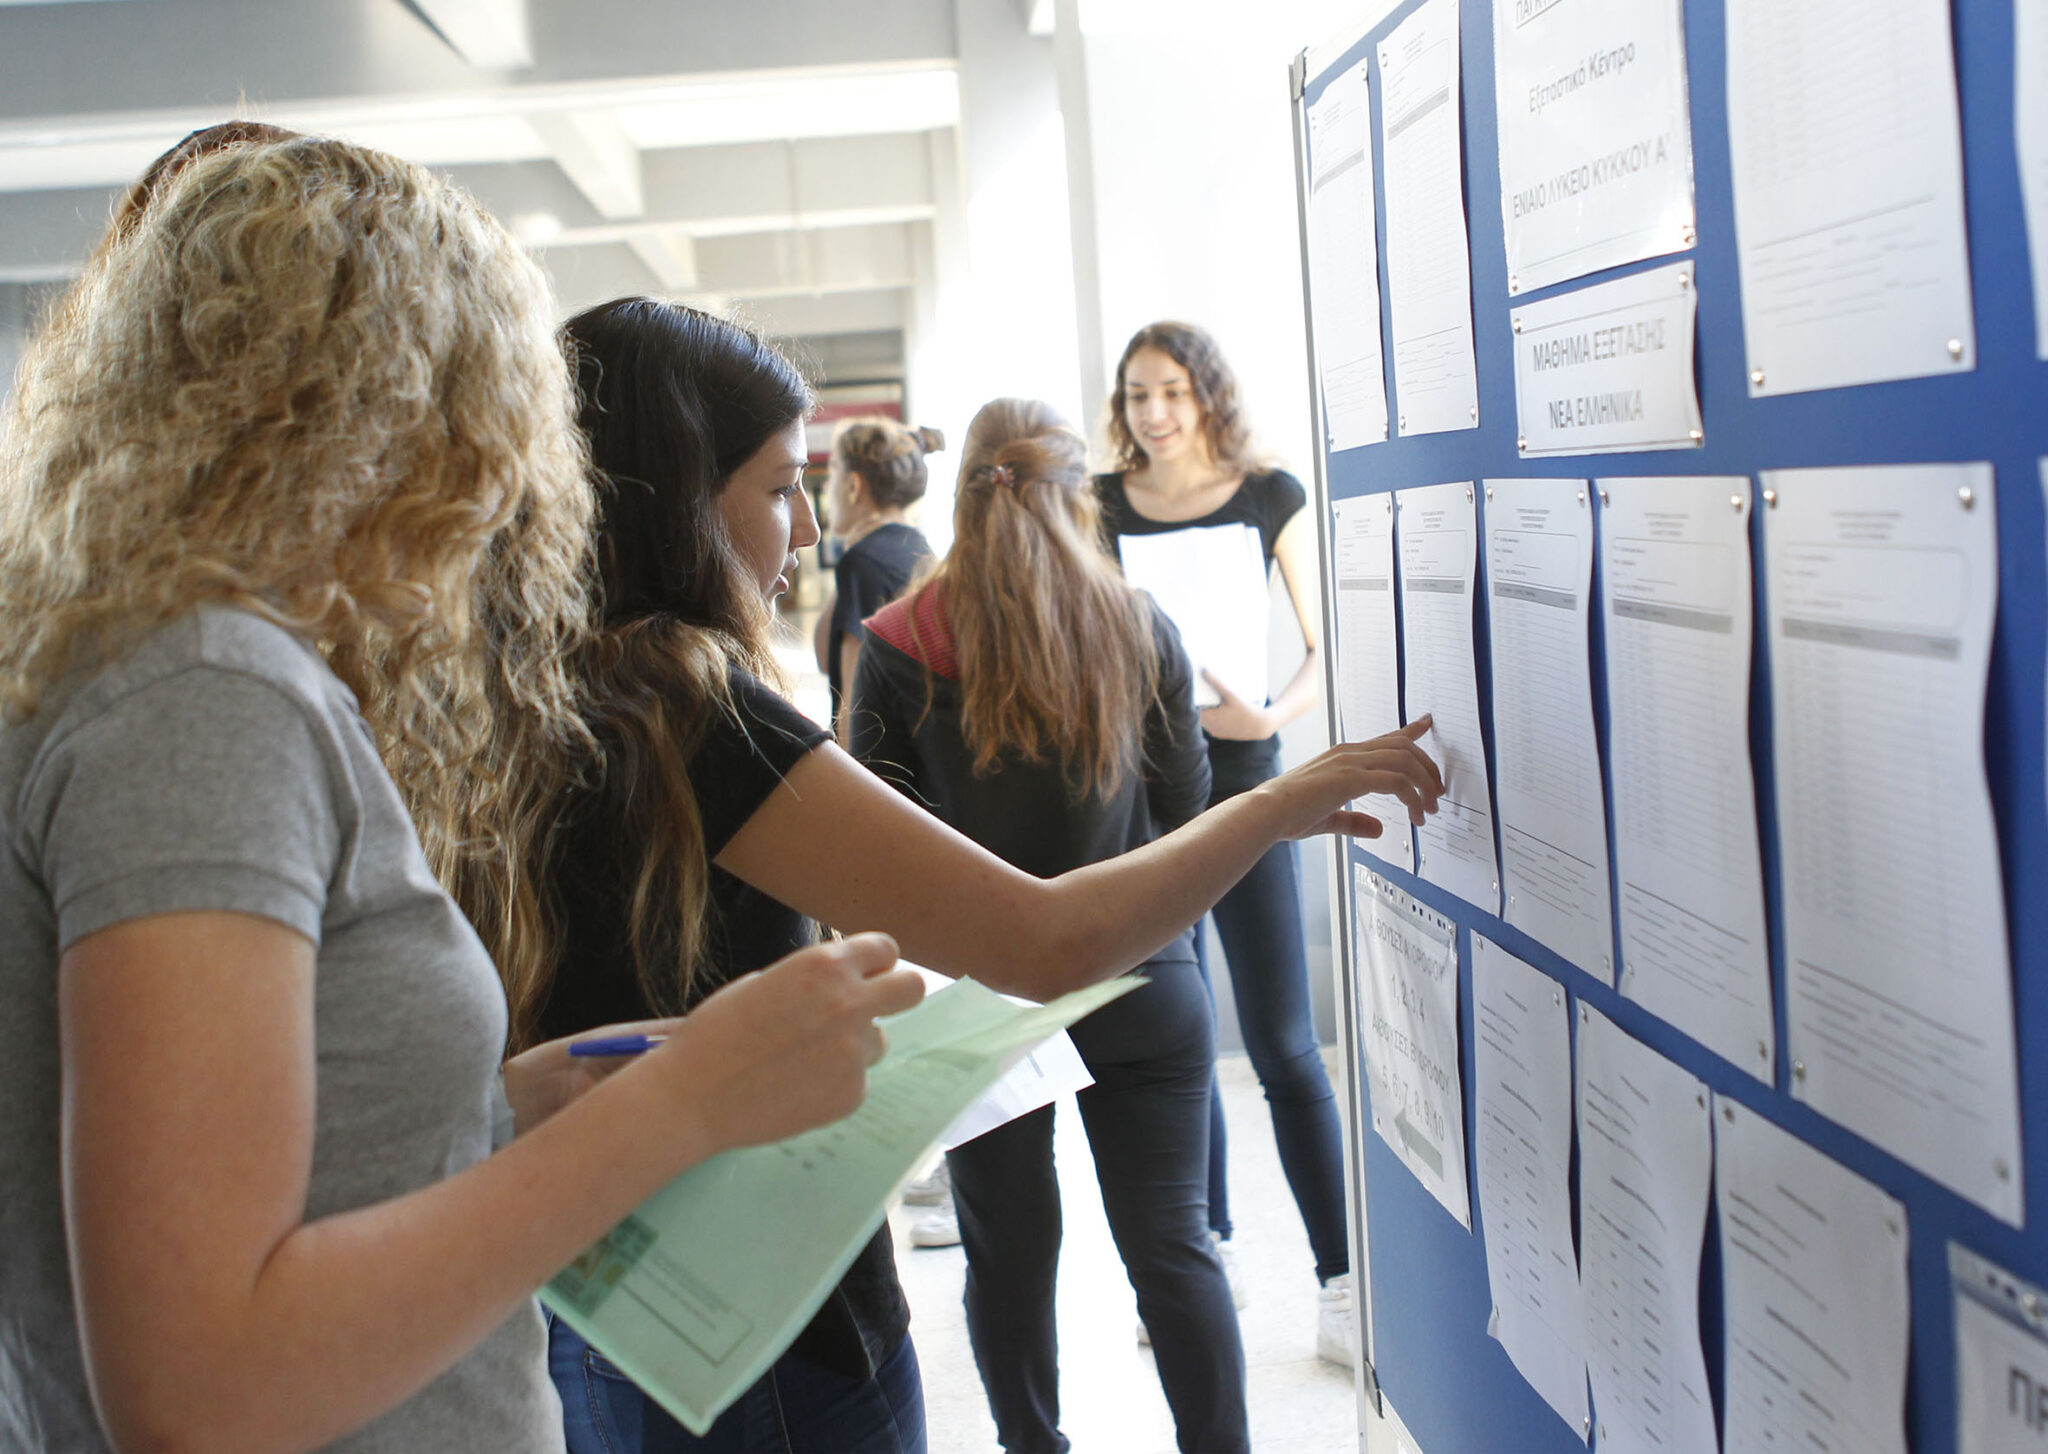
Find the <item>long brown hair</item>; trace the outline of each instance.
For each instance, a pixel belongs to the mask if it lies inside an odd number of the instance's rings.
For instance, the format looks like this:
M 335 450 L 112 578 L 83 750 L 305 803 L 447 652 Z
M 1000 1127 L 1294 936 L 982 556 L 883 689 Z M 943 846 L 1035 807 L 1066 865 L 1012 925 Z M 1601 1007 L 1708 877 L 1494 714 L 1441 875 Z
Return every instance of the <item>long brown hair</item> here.
M 1125 373 L 1134 355 L 1148 349 L 1166 354 L 1187 371 L 1202 418 L 1203 435 L 1215 464 L 1236 474 L 1250 470 L 1255 463 L 1249 425 L 1244 416 L 1236 377 L 1213 337 L 1206 330 L 1189 323 L 1166 320 L 1147 325 L 1132 336 L 1119 360 L 1106 426 L 1112 457 L 1119 471 L 1143 469 L 1148 458 L 1131 432 L 1126 415 Z
M 941 589 L 953 630 L 963 692 L 963 729 L 978 773 L 991 772 L 1006 753 L 1030 762 L 1057 761 L 1078 793 L 1114 794 L 1139 761 L 1143 716 L 1158 694 L 1159 662 L 1148 607 L 1123 579 L 1100 541 L 1100 506 L 1089 483 L 1086 440 L 1046 403 L 1005 397 L 983 406 L 969 426 L 962 458 L 952 550 L 920 590 Z

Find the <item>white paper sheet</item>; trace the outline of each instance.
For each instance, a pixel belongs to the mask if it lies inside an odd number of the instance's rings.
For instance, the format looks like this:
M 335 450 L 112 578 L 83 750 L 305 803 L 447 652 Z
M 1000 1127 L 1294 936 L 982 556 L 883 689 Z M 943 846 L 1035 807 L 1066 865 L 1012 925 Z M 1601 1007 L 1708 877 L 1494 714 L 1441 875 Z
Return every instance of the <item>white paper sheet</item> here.
M 1693 365 L 1697 300 L 1693 265 L 1687 261 L 1523 306 L 1512 313 L 1518 422 L 1518 450 L 1522 458 L 1696 448 L 1705 441 Z
M 1268 700 L 1268 576 L 1261 538 L 1252 524 L 1236 523 L 1155 533 L 1121 535 L 1117 543 L 1124 574 L 1130 585 L 1149 593 L 1173 623 L 1196 670 L 1193 699 L 1198 707 L 1216 706 L 1220 699 L 1199 674 L 1208 669 L 1247 702 L 1261 706 Z
M 1909 1327 L 1906 1212 L 1902 1203 L 1792 1135 L 1725 1097 L 1715 1097 L 1716 1177 L 1723 1263 L 1725 1454 L 1775 1454 L 1788 1449 L 1840 1450 L 1863 1454 L 1905 1454 L 1904 1403 Z
M 1572 1076 L 1569 1015 L 1561 985 L 1475 932 L 1472 937 L 1475 1038 L 1474 1103 L 1476 1174 L 1492 1307 L 1489 1329 L 1525 1379 L 1583 1441 L 1590 1432 L 1584 1323 L 1571 1219 Z
M 1744 1070 L 1769 1083 L 1775 1073 L 1775 1036 L 1748 725 L 1752 601 L 1748 521 L 1752 491 L 1744 476 L 1599 479 L 1611 768 L 1620 919 L 1622 992 Z
M 1445 790 L 1438 811 L 1416 830 L 1418 874 L 1493 914 L 1501 907 L 1491 796 L 1478 711 L 1473 626 L 1477 518 L 1472 485 L 1456 483 L 1397 491 L 1404 709 L 1411 720 L 1426 713 L 1434 716 L 1432 731 L 1423 739 L 1444 774 Z
M 1956 1350 L 1956 1454 L 2037 1454 L 2048 1441 L 2048 1294 L 1952 1241 L 1948 1249 L 1954 1303 Z
M 1473 428 L 1478 424 L 1478 399 L 1472 325 L 1469 244 L 1464 213 L 1458 0 L 1428 0 L 1381 43 L 1383 158 L 1388 232 L 1387 251 L 1398 432 L 1403 436 Z
M 1494 7 L 1495 65 L 1503 214 L 1510 294 L 1528 291 L 1638 259 L 1685 250 L 1694 243 L 1694 207 L 1681 0 L 1496 0 Z
M 2029 239 L 2037 338 L 2037 358 L 2048 359 L 2048 0 L 2015 0 L 2015 138 L 2019 162 L 2021 193 Z
M 2021 1150 L 2012 991 L 1998 842 L 1982 751 L 1984 702 L 1999 579 L 1992 467 L 1969 464 L 1765 472 L 1764 535 L 1787 978 L 1788 1032 L 1795 1096 L 2015 1226 L 2023 1224 Z
M 1577 1047 L 1580 1243 L 1588 1355 L 1601 1454 L 1717 1454 L 1716 1427 L 1698 1329 L 1698 1281 L 1712 1167 L 1711 1116 L 1706 1086 L 1687 1071 L 1629 1036 L 1581 1001 Z
M 1386 440 L 1388 432 L 1378 277 L 1378 254 L 1370 131 L 1368 66 L 1362 61 L 1331 79 L 1316 102 L 1307 108 L 1310 173 L 1308 211 L 1311 317 L 1329 447 L 1331 453 Z
M 1333 501 L 1332 534 L 1336 596 L 1336 654 L 1340 737 L 1349 741 L 1366 740 L 1401 726 L 1398 638 L 1394 602 L 1394 497 L 1390 492 Z M 1378 817 L 1386 828 L 1380 838 L 1352 840 L 1364 851 L 1413 872 L 1413 836 L 1406 807 L 1396 796 L 1374 795 L 1354 801 L 1352 807 Z
M 1753 397 L 1973 369 L 1975 344 L 1963 200 L 1962 157 L 1948 0 L 1728 0 L 1726 9 L 1728 117 L 1745 341 Z
M 1593 719 L 1589 654 L 1590 591 L 1594 538 L 1590 486 L 1585 480 L 1495 480 L 1487 480 L 1485 513 L 1496 764 L 1504 918 L 1584 970 L 1613 984 L 1612 909 L 1604 790 Z
M 1357 1042 L 1367 1077 L 1369 1109 L 1375 1131 L 1409 1170 L 1464 1228 L 1472 1228 L 1464 1133 L 1464 1107 L 1459 1052 L 1459 986 L 1455 925 L 1368 869 L 1354 863 L 1354 962 L 1359 984 Z

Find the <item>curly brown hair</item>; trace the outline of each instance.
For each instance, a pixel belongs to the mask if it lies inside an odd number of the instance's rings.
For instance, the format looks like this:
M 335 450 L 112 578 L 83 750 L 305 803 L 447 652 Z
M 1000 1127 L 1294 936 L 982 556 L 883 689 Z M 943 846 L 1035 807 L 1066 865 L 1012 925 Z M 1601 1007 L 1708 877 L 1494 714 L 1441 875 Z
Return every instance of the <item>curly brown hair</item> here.
M 1148 460 L 1130 429 L 1126 415 L 1125 374 L 1133 357 L 1147 348 L 1163 353 L 1187 370 L 1202 417 L 1204 439 L 1217 466 L 1237 474 L 1254 466 L 1250 428 L 1244 417 L 1237 380 L 1212 336 L 1197 325 L 1163 319 L 1140 329 L 1129 341 L 1118 362 L 1114 391 L 1109 402 L 1106 428 L 1114 467 L 1121 471 L 1142 469 Z
M 924 497 L 928 483 L 927 455 L 944 449 L 943 433 L 930 427 L 911 428 L 885 416 L 848 419 L 839 427 L 832 449 L 832 462 L 840 471 L 860 476 L 878 507 L 891 508 L 906 506 Z
M 587 570 L 592 502 L 567 365 L 554 341 L 550 291 L 532 261 L 482 209 L 420 167 L 337 140 L 247 141 L 191 156 L 156 179 L 93 256 L 23 357 L 0 445 L 0 711 L 26 717 L 61 673 L 118 659 L 163 622 L 208 602 L 244 608 L 308 637 L 355 696 L 435 866 L 504 968 L 549 951 L 533 886 L 520 869 L 536 794 L 584 734 L 565 660 L 588 631 Z

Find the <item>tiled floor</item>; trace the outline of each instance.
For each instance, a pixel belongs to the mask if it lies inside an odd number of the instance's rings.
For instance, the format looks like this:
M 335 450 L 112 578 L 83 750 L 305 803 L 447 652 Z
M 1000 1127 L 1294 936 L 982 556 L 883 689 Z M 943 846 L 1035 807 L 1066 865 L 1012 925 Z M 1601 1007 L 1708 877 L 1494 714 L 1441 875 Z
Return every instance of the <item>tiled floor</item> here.
M 1248 1363 L 1252 1441 L 1257 1454 L 1346 1454 L 1359 1448 L 1351 1373 L 1314 1357 L 1316 1290 L 1305 1234 L 1281 1174 L 1262 1095 L 1242 1055 L 1219 1061 L 1230 1141 L 1234 1241 L 1252 1297 L 1240 1316 Z M 1063 1427 L 1078 1454 L 1175 1454 L 1176 1440 L 1150 1354 L 1135 1343 L 1135 1302 L 1110 1239 L 1084 1137 L 1071 1101 L 1061 1106 L 1057 1142 L 1065 1220 L 1059 1299 Z M 915 1207 L 894 1211 L 898 1266 L 913 1310 L 913 1331 L 923 1371 L 932 1454 L 992 1454 L 998 1447 L 968 1343 L 960 1301 L 964 1263 L 959 1249 L 913 1249 L 906 1235 Z

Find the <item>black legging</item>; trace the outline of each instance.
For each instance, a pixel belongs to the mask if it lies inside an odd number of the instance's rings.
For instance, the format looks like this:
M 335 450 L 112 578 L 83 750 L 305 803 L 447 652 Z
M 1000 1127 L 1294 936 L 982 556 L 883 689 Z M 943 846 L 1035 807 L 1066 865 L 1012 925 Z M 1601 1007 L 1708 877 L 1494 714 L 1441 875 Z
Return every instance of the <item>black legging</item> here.
M 1159 1373 L 1183 1451 L 1217 1454 L 1248 1450 L 1244 1356 L 1227 1280 L 1207 1234 L 1208 1121 L 1214 1050 L 1214 1011 L 1194 963 L 1145 965 L 1151 983 L 1076 1024 L 1070 1034 L 1096 1082 L 1077 1097 L 1111 1230 L 1151 1334 Z M 948 1153 L 967 1270 L 965 1300 L 970 1337 L 1003 1447 L 1010 1454 L 1064 1454 L 1070 1444 L 1060 1432 L 1054 1286 L 1063 1224 L 1053 1158 L 1053 1110 L 1048 1106 Z
M 1315 1033 L 1309 990 L 1294 843 L 1284 841 L 1270 849 L 1212 910 L 1231 972 L 1231 986 L 1246 1050 L 1267 1098 L 1281 1164 L 1306 1229 L 1320 1280 L 1349 1271 L 1339 1114 Z M 1209 739 L 1213 805 L 1258 785 L 1278 773 L 1278 738 L 1249 742 Z M 1226 1146 L 1220 1093 L 1211 1102 L 1209 1226 L 1226 1238 L 1231 1231 L 1226 1180 Z M 1197 954 L 1204 952 L 1204 936 L 1197 936 Z

